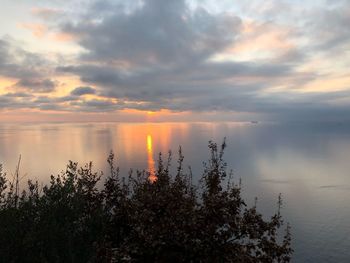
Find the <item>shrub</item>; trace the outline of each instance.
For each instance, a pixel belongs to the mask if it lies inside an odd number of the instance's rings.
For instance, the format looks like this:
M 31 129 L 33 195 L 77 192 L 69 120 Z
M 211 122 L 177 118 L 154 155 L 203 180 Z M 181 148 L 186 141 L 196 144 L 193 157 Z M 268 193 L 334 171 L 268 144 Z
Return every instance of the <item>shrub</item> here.
M 130 172 L 127 177 L 120 176 L 119 169 L 115 167 L 113 153 L 109 155 L 110 174 L 105 181 L 103 187 L 97 187 L 102 175 L 93 172 L 91 163 L 80 169 L 77 164 L 70 161 L 65 172 L 57 176 L 51 176 L 50 184 L 39 190 L 38 183 L 28 182 L 28 190 L 16 197 L 0 166 L 0 257 L 3 262 L 289 262 L 292 254 L 290 230 L 287 225 L 284 237 L 279 236 L 283 221 L 280 213 L 281 199 L 279 198 L 276 214 L 266 221 L 255 206 L 248 208 L 241 196 L 240 185 L 232 183 L 223 158 L 225 143 L 218 147 L 215 143 L 209 142 L 210 158 L 205 165 L 200 184 L 193 184 L 191 171 L 185 174 L 183 167 L 184 158 L 180 147 L 177 169 L 175 175 L 170 173 L 171 152 L 165 162 L 160 154 L 156 173 L 157 181 L 149 180 L 150 173 L 144 171 Z

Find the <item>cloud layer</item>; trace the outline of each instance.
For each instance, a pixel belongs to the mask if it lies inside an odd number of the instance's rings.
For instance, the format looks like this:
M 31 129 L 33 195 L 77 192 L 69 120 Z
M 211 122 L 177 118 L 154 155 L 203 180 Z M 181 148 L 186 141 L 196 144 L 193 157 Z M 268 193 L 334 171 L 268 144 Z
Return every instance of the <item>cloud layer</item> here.
M 60 9 L 56 6 L 44 7 L 33 7 L 32 14 L 37 20 L 45 19 L 47 28 L 68 36 L 82 50 L 69 57 L 56 53 L 48 57 L 43 54 L 28 51 L 11 38 L 0 38 L 0 76 L 14 80 L 13 84 L 4 87 L 0 100 L 0 109 L 35 109 L 68 112 L 110 112 L 128 109 L 148 111 L 169 110 L 175 112 L 190 112 L 199 114 L 203 112 L 230 112 L 234 115 L 246 113 L 259 114 L 269 119 L 332 120 L 348 120 L 350 111 L 350 73 L 348 69 L 350 58 L 349 48 L 350 44 L 350 5 L 348 1 L 334 1 L 330 4 L 323 1 L 305 1 L 301 4 L 290 1 L 263 1 L 257 0 L 241 3 L 189 2 L 182 0 L 143 0 L 130 4 L 120 1 L 79 1 L 86 4 L 77 12 L 68 7 Z M 79 86 L 63 82 L 67 78 L 79 79 Z

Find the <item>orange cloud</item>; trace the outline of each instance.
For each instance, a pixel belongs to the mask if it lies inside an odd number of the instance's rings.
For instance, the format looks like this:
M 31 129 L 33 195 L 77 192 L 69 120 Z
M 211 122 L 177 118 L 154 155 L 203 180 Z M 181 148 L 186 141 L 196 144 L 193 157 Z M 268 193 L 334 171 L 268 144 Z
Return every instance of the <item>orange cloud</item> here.
M 288 28 L 280 27 L 273 25 L 258 25 L 252 22 L 245 22 L 243 29 L 243 35 L 240 41 L 232 47 L 231 46 L 231 51 L 236 52 L 248 52 L 260 50 L 277 50 L 275 49 L 283 50 L 292 48 L 295 46 L 287 40 L 289 32 Z
M 6 78 L 2 77 L 0 77 L 0 95 L 8 92 L 7 89 L 9 87 L 15 85 L 15 84 L 17 81 L 18 80 Z
M 347 75 L 341 75 L 327 76 L 321 77 L 313 81 L 302 87 L 302 91 L 305 92 L 322 92 L 337 91 L 346 90 L 350 88 L 350 76 L 349 74 Z
M 63 32 L 59 32 L 51 30 L 45 25 L 40 23 L 20 23 L 18 26 L 22 28 L 30 31 L 35 38 L 41 39 L 45 37 L 52 41 L 61 42 L 71 42 L 76 40 L 77 36 L 74 35 L 69 33 Z
M 240 34 L 236 41 L 224 51 L 217 55 L 212 59 L 217 61 L 226 60 L 231 58 L 238 59 L 249 60 L 253 58 L 275 58 L 282 55 L 295 48 L 296 46 L 290 38 L 291 28 L 284 26 L 274 24 L 266 23 L 263 24 L 252 21 L 244 21 L 242 25 Z
M 63 32 L 60 32 L 56 33 L 52 33 L 50 36 L 51 39 L 58 42 L 71 42 L 75 40 L 76 40 L 77 37 L 72 34 L 67 33 Z
M 42 38 L 47 34 L 48 30 L 48 29 L 45 25 L 38 23 L 22 23 L 21 22 L 20 27 L 28 30 L 37 38 Z

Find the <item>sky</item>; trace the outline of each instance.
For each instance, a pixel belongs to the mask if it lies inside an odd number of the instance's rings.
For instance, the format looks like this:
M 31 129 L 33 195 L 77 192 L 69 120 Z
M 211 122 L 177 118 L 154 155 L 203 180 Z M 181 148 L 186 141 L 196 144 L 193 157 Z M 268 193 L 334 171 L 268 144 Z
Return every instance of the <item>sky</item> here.
M 134 0 L 130 1 L 112 0 L 0 0 L 0 121 L 179 121 L 333 121 L 337 122 L 350 121 L 350 0 L 200 0 Z

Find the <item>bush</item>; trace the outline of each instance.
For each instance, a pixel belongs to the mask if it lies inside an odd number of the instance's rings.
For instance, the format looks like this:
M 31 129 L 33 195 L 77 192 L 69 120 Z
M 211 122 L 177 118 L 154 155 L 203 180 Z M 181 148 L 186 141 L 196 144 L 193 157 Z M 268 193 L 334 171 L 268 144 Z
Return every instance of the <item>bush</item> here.
M 281 201 L 279 197 L 276 214 L 266 221 L 255 207 L 248 208 L 241 196 L 240 185 L 232 183 L 223 158 L 225 143 L 219 147 L 210 141 L 209 146 L 211 157 L 205 165 L 200 184 L 193 185 L 191 171 L 187 175 L 183 170 L 183 156 L 180 148 L 176 175 L 171 175 L 169 168 L 172 160 L 170 152 L 166 163 L 159 155 L 158 168 L 155 173 L 157 180 L 153 182 L 149 180 L 150 173 L 143 171 L 132 172 L 126 177 L 120 176 L 119 171 L 115 166 L 113 153 L 109 155 L 110 174 L 105 181 L 103 187 L 97 186 L 102 174 L 93 173 L 91 163 L 79 169 L 77 163 L 69 162 L 66 171 L 60 175 L 51 177 L 50 184 L 40 189 L 38 183 L 28 182 L 28 190 L 17 196 L 0 168 L 0 257 L 2 262 L 289 262 L 292 251 L 289 225 L 286 228 L 284 237 L 279 236 L 283 221 L 280 213 Z

